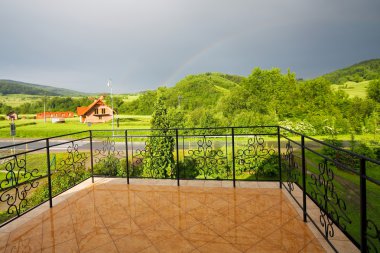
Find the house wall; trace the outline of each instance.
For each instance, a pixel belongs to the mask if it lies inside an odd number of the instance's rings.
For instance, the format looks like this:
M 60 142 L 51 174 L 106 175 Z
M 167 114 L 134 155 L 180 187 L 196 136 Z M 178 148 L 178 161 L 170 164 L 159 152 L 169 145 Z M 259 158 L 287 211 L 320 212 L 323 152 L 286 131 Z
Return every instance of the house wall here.
M 86 116 L 84 122 L 86 123 L 90 122 L 93 123 L 103 123 L 112 120 L 112 109 L 107 106 L 103 105 L 95 105 L 94 107 L 89 110 L 86 114 Z M 95 115 L 96 109 L 98 109 L 98 113 L 96 114 Z M 103 113 L 102 114 L 102 109 L 105 109 L 105 112 Z

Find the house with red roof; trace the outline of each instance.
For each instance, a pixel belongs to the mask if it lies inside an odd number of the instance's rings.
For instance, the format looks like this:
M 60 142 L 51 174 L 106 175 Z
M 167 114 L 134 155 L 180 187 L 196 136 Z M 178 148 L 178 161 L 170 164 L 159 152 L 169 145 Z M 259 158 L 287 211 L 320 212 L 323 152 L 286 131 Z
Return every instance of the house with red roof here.
M 94 102 L 87 106 L 85 106 L 77 107 L 77 114 L 80 118 L 80 122 L 85 123 L 103 123 L 112 120 L 113 113 L 114 113 L 110 107 L 106 105 L 104 101 L 102 100 L 105 99 L 101 96 L 100 98 L 94 100 Z

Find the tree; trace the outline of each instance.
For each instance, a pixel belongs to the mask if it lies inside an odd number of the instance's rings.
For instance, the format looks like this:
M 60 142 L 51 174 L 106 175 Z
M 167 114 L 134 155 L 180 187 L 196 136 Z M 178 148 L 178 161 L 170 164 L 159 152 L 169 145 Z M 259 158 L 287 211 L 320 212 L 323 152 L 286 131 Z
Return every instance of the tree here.
M 155 91 L 146 91 L 140 95 L 139 98 L 131 102 L 127 102 L 120 105 L 119 109 L 119 113 L 123 114 L 149 115 L 153 113 L 154 104 L 154 100 L 155 102 L 157 97 L 157 92 Z
M 5 104 L 1 103 L 0 104 L 0 113 L 2 114 L 6 114 L 12 111 L 12 107 L 9 106 Z
M 167 116 L 169 121 L 169 124 L 171 128 L 176 128 L 180 129 L 181 128 L 185 128 L 185 115 L 186 117 L 185 111 L 179 108 L 170 107 L 167 112 Z
M 149 177 L 160 178 L 172 178 L 175 176 L 174 169 L 175 165 L 173 152 L 174 150 L 174 144 L 173 131 L 169 130 L 170 126 L 166 107 L 161 96 L 158 96 L 157 100 L 154 107 L 154 111 L 152 115 L 151 124 L 151 136 L 148 140 L 146 144 L 146 150 L 144 160 L 143 162 L 144 166 L 144 175 Z
M 368 97 L 374 100 L 379 103 L 380 103 L 380 79 L 370 81 L 367 89 L 367 93 Z

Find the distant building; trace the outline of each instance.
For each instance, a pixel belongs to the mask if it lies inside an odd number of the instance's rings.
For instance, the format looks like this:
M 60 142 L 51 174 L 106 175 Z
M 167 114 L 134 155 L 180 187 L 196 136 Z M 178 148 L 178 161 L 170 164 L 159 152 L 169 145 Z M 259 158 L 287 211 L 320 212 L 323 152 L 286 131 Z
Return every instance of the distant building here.
M 11 112 L 6 115 L 8 120 L 17 120 L 18 118 L 18 114 L 15 112 Z
M 103 123 L 112 120 L 113 113 L 112 108 L 111 108 L 104 103 L 103 99 L 103 95 L 99 98 L 94 100 L 95 101 L 88 106 L 77 107 L 77 114 L 80 118 L 80 122 L 85 123 Z
M 52 123 L 65 123 L 65 118 L 51 118 Z
M 73 118 L 74 116 L 74 112 L 68 111 L 64 112 L 45 112 L 46 117 L 47 118 Z M 45 119 L 44 112 L 41 112 L 36 114 L 36 119 Z

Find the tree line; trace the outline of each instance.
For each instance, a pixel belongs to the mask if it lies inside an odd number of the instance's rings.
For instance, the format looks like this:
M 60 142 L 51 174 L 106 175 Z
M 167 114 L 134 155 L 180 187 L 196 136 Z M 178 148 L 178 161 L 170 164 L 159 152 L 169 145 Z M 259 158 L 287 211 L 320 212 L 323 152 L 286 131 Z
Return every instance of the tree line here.
M 210 127 L 230 125 L 234 126 L 265 125 L 279 124 L 309 135 L 338 133 L 343 134 L 353 133 L 358 134 L 375 132 L 379 125 L 380 91 L 380 78 L 369 83 L 367 98 L 350 98 L 344 91 L 331 89 L 331 82 L 323 78 L 319 78 L 305 81 L 296 79 L 296 74 L 289 71 L 283 75 L 279 69 L 263 70 L 256 67 L 249 76 L 244 77 L 212 73 L 188 76 L 171 88 L 161 87 L 156 90 L 144 92 L 139 98 L 131 102 L 124 102 L 120 97 L 114 96 L 113 103 L 115 110 L 120 114 L 138 114 L 149 115 L 153 113 L 154 104 L 159 94 L 168 110 L 169 118 L 173 127 Z M 46 108 L 50 111 L 76 111 L 76 107 L 89 105 L 92 101 L 85 97 L 80 98 L 62 97 L 46 97 Z M 29 114 L 43 111 L 45 100 L 42 98 L 34 103 L 25 103 L 15 108 L 4 105 L 0 106 L 3 114 L 13 110 L 20 114 Z M 108 96 L 105 101 L 110 105 L 110 97 Z
M 119 109 L 123 112 L 131 114 L 153 114 L 153 104 L 160 93 L 168 109 L 169 118 L 173 121 L 171 126 L 180 127 L 207 127 L 231 125 L 236 126 L 263 125 L 279 124 L 308 135 L 337 133 L 342 134 L 349 134 L 374 133 L 378 127 L 380 104 L 380 79 L 369 83 L 367 98 L 350 98 L 344 91 L 331 89 L 331 82 L 323 78 L 304 81 L 297 80 L 295 74 L 290 72 L 283 75 L 279 69 L 263 70 L 256 67 L 249 76 L 244 78 L 224 93 L 215 89 L 215 85 L 207 83 L 207 75 L 199 75 L 195 78 L 185 78 L 187 88 L 197 96 L 182 95 L 182 102 L 177 100 L 179 94 L 177 86 L 173 88 L 162 87 L 154 91 L 147 92 L 131 103 L 124 103 Z M 194 85 L 199 83 L 199 79 L 203 80 L 203 85 Z

